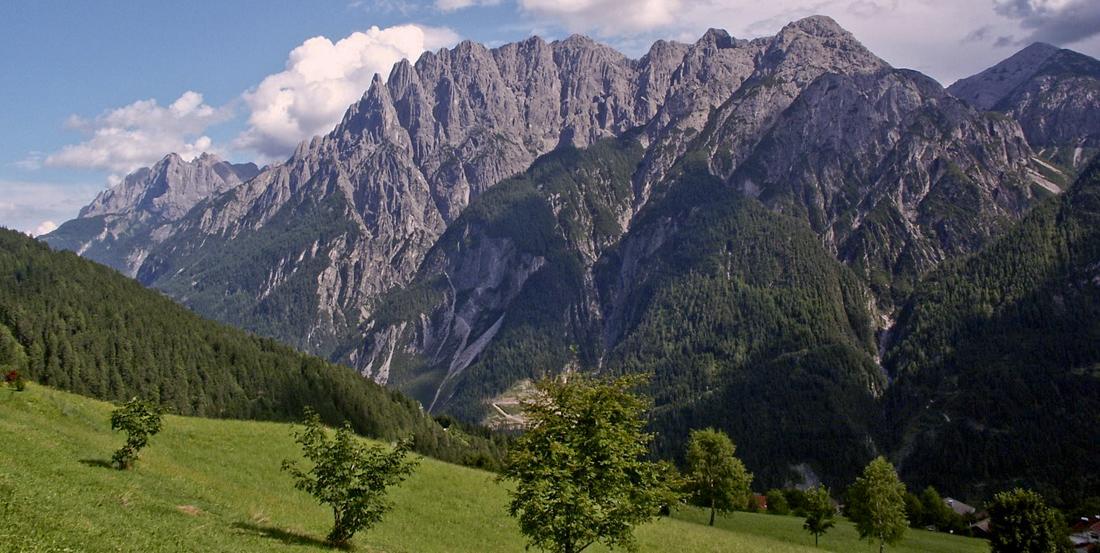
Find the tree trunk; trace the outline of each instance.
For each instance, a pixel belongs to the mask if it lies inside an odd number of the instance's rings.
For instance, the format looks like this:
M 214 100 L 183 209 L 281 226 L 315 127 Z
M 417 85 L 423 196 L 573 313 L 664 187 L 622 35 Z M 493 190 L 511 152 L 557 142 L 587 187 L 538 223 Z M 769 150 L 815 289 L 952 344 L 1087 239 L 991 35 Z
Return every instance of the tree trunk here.
M 330 544 L 337 547 L 342 547 L 346 546 L 351 537 L 346 531 L 342 524 L 340 511 L 335 507 L 333 507 L 334 526 L 328 538 Z
M 884 540 L 880 539 L 880 542 L 879 553 L 883 553 L 885 549 L 885 547 Z
M 710 507 L 710 515 L 709 526 L 714 526 L 715 518 L 715 502 L 713 498 L 712 498 Z
M 819 535 L 815 533 L 814 535 L 815 539 L 815 547 L 818 547 L 819 545 L 818 541 L 819 537 Z

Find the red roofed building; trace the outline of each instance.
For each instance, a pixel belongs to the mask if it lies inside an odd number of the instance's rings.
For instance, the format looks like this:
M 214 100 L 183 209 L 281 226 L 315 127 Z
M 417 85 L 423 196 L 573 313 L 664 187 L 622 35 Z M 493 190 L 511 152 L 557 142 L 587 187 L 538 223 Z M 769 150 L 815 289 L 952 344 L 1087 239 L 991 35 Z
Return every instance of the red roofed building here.
M 767 499 L 765 495 L 753 494 L 751 500 L 755 503 L 757 510 L 766 511 L 768 507 L 767 503 Z

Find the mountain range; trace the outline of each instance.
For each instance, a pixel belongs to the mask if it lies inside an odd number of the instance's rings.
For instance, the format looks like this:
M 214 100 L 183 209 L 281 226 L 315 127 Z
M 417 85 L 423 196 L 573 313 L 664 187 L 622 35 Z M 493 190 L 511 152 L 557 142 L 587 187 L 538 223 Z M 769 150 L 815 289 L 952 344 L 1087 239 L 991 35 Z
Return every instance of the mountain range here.
M 909 480 L 977 496 L 1014 482 L 1038 486 L 1066 499 L 1100 493 L 1096 479 L 1065 479 L 1041 468 L 1044 444 L 1057 443 L 1077 469 L 1100 452 L 1087 437 L 1100 410 L 1077 412 L 1073 405 L 1095 405 L 1100 355 L 1084 338 L 1097 335 L 1095 252 L 1088 243 L 1100 122 L 1100 61 L 1040 44 L 947 89 L 918 72 L 890 67 L 829 18 L 817 16 L 790 23 L 775 36 L 744 41 L 712 29 L 692 45 L 660 40 L 636 60 L 580 35 L 549 43 L 537 37 L 491 49 L 469 41 L 395 65 L 387 79 L 377 78 L 331 133 L 302 143 L 286 162 L 265 167 L 234 166 L 206 155 L 189 163 L 173 156 L 132 175 L 43 240 L 115 267 L 200 313 L 351 366 L 367 377 L 408 393 L 430 411 L 501 426 L 522 423 L 511 408 L 533 378 L 565 371 L 649 373 L 657 453 L 675 458 L 689 429 L 714 425 L 731 433 L 751 470 L 766 484 L 846 482 L 875 454 L 891 454 Z M 1037 358 L 1033 328 L 1060 356 Z M 1020 417 L 1043 405 L 1041 425 Z M 1031 335 L 1006 349 L 1005 336 Z

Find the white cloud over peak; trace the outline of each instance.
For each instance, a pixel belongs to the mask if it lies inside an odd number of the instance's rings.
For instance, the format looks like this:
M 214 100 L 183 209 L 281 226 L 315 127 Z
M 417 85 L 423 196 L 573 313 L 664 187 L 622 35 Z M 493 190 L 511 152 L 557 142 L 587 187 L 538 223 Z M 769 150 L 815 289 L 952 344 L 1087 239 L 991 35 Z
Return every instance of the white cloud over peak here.
M 450 12 L 462 9 L 480 6 L 491 6 L 500 4 L 501 0 L 435 0 L 435 7 L 440 10 L 446 12 Z
M 874 52 L 893 64 L 925 72 L 946 84 L 990 66 L 1014 52 L 1020 39 L 1049 41 L 1058 44 L 1087 39 L 1100 44 L 1100 0 L 770 0 L 766 2 L 758 0 L 512 0 L 532 28 L 592 34 L 631 55 L 642 55 L 655 38 L 668 38 L 692 43 L 710 27 L 727 29 L 734 37 L 747 38 L 772 35 L 790 21 L 818 13 L 831 16 Z M 960 48 L 965 48 L 966 55 L 959 55 Z
M 373 26 L 365 32 L 357 32 L 335 42 L 323 36 L 308 39 L 290 53 L 284 71 L 266 77 L 259 85 L 242 95 L 249 109 L 248 127 L 233 144 L 238 148 L 252 150 L 269 159 L 287 156 L 300 141 L 328 132 L 337 124 L 349 105 L 358 100 L 369 87 L 374 75 L 388 76 L 392 65 L 403 58 L 414 59 L 423 52 L 451 45 L 458 41 L 458 35 L 449 29 L 414 25 L 401 25 L 381 29 Z
M 36 227 L 32 233 L 33 236 L 40 236 L 46 234 L 55 230 L 58 226 L 53 220 L 47 220 L 42 222 Z
M 556 20 L 570 31 L 583 32 L 593 31 L 602 35 L 617 35 L 623 33 L 651 30 L 672 25 L 677 21 L 677 15 L 684 6 L 684 0 L 518 0 L 518 4 L 525 13 L 538 18 L 550 18 Z
M 151 165 L 168 153 L 173 151 L 188 159 L 214 148 L 211 139 L 204 135 L 207 128 L 233 116 L 229 109 L 211 107 L 205 103 L 202 94 L 188 90 L 168 106 L 160 106 L 155 99 L 141 100 L 125 106 L 107 111 L 91 120 L 71 115 L 65 126 L 85 134 L 87 139 L 80 143 L 66 146 L 45 157 L 44 164 L 48 166 L 103 170 L 124 174 L 143 166 Z

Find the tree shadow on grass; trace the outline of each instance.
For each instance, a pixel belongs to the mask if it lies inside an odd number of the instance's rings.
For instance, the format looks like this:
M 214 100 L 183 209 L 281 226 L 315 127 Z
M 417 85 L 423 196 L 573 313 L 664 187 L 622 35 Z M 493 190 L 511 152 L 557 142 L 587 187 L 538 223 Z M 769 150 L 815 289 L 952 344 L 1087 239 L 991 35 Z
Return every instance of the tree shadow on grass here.
M 267 526 L 249 522 L 236 522 L 232 526 L 237 529 L 255 535 L 277 540 L 289 545 L 305 545 L 327 550 L 351 550 L 351 546 L 342 548 L 333 546 L 327 542 L 309 535 L 271 526 Z
M 82 459 L 78 461 L 84 465 L 90 467 L 100 468 L 115 469 L 115 467 L 110 461 L 102 459 Z

